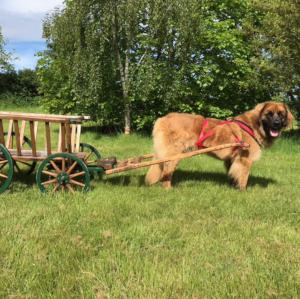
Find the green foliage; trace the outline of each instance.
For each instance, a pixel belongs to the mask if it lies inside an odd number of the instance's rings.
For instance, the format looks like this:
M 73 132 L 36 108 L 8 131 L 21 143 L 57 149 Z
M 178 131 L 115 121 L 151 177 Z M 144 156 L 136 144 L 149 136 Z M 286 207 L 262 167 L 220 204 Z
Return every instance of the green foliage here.
M 23 105 L 36 105 L 38 101 L 37 93 L 38 83 L 35 71 L 30 69 L 24 69 L 17 72 L 13 71 L 0 73 L 0 100 L 2 103 L 6 103 L 6 105 L 22 106 Z
M 258 29 L 256 37 L 257 47 L 263 50 L 257 65 L 266 76 L 274 88 L 278 90 L 278 94 L 282 93 L 286 98 L 288 97 L 290 104 L 297 112 L 299 119 L 300 113 L 300 103 L 299 99 L 300 95 L 300 62 L 298 58 L 300 57 L 300 8 L 298 0 L 289 0 L 285 1 L 277 0 L 255 0 L 254 3 L 256 9 L 261 11 L 264 16 L 262 20 L 262 27 Z
M 213 117 L 224 118 L 251 108 L 257 103 L 279 97 L 284 98 L 288 90 L 293 92 L 298 85 L 294 84 L 292 89 L 283 87 L 284 80 L 274 62 L 274 57 L 280 57 L 280 64 L 284 59 L 284 55 L 278 56 L 268 45 L 276 31 L 271 31 L 267 24 L 271 24 L 272 19 L 265 11 L 263 5 L 272 1 L 264 1 L 259 5 L 257 1 L 243 0 L 218 1 L 200 0 L 185 1 L 179 0 L 106 0 L 102 2 L 86 0 L 68 0 L 64 9 L 55 11 L 44 19 L 44 34 L 48 43 L 48 50 L 41 54 L 37 72 L 40 83 L 40 93 L 45 96 L 45 106 L 53 112 L 89 114 L 103 126 L 121 129 L 124 125 L 124 112 L 129 111 L 131 115 L 131 126 L 138 130 L 150 130 L 156 118 L 171 111 L 198 113 Z M 278 39 L 278 45 L 282 42 L 286 28 L 282 26 Z M 280 21 L 277 28 L 285 19 L 277 17 Z M 294 57 L 295 51 L 290 53 L 289 58 Z M 291 77 L 295 79 L 293 70 Z M 294 22 L 291 28 L 296 28 Z M 289 49 L 290 42 L 285 48 Z M 129 121 L 127 114 L 125 121 Z
M 23 107 L 24 109 L 24 106 L 33 106 L 40 105 L 40 99 L 38 96 L 34 97 L 30 95 L 21 94 L 17 94 L 10 92 L 5 92 L 0 94 L 0 109 L 2 106 L 6 108 L 10 107 L 10 110 L 13 111 L 20 110 L 21 112 Z
M 5 44 L 5 41 L 1 31 L 1 25 L 0 27 L 0 74 L 4 72 L 11 71 L 13 70 L 13 68 L 11 64 L 11 54 L 7 52 L 4 48 Z

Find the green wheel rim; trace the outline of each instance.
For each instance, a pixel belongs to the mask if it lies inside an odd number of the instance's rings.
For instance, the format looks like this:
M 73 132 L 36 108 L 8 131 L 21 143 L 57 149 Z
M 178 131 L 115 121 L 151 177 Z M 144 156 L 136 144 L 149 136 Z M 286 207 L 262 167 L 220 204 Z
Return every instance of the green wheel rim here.
M 89 144 L 84 143 L 80 143 L 80 151 L 86 153 L 86 155 L 83 161 L 87 165 L 96 164 L 98 160 L 102 159 L 100 154 L 96 148 Z
M 0 144 L 0 169 L 1 182 L 0 189 L 0 194 L 4 192 L 8 187 L 12 179 L 13 173 L 13 169 L 14 169 L 13 165 L 13 161 L 10 154 L 6 148 L 5 149 L 4 145 Z M 8 166 L 8 171 L 4 173 L 4 168 L 7 168 Z
M 77 190 L 86 191 L 89 189 L 90 182 L 90 178 L 89 171 L 87 167 L 84 162 L 75 156 L 70 154 L 64 153 L 60 153 L 51 155 L 44 160 L 40 165 L 37 172 L 36 177 L 37 183 L 39 188 L 42 193 L 54 192 L 59 190 L 66 191 L 71 191 L 72 193 Z
M 13 160 L 14 167 L 17 171 L 18 172 L 24 174 L 31 174 L 34 170 L 36 166 L 37 162 L 38 161 L 28 161 L 24 162 Z M 24 144 L 25 142 L 28 146 L 27 149 L 32 149 L 32 144 L 30 139 L 26 136 L 24 136 Z M 15 134 L 16 133 L 12 132 L 12 136 L 15 136 Z M 7 132 L 5 132 L 4 135 L 7 136 Z M 22 166 L 22 167 L 19 166 L 23 165 Z

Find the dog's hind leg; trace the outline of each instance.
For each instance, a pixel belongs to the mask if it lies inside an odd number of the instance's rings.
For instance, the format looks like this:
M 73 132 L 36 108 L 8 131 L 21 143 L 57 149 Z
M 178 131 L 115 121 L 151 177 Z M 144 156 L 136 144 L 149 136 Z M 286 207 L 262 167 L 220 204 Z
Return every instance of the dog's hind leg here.
M 163 168 L 164 167 L 163 164 L 165 163 L 160 163 L 162 164 L 155 164 L 151 166 L 147 173 L 145 180 L 146 183 L 150 185 L 154 184 L 160 181 L 162 176 Z
M 164 163 L 163 171 L 161 180 L 164 188 L 169 189 L 171 188 L 171 185 L 172 177 L 176 167 L 180 161 L 181 160 L 175 160 L 173 161 L 172 161 Z

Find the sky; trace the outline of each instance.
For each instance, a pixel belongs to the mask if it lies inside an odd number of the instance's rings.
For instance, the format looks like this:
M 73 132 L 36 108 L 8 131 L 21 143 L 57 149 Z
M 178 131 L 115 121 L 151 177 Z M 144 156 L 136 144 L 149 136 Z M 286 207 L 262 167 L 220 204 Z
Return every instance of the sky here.
M 34 54 L 45 49 L 46 45 L 45 41 L 42 37 L 42 20 L 46 14 L 52 11 L 56 7 L 62 8 L 63 0 L 0 0 L 0 23 L 2 35 L 6 41 L 6 45 L 5 47 L 7 51 L 13 53 L 14 60 L 13 63 L 16 70 L 27 68 L 34 69 L 38 58 Z

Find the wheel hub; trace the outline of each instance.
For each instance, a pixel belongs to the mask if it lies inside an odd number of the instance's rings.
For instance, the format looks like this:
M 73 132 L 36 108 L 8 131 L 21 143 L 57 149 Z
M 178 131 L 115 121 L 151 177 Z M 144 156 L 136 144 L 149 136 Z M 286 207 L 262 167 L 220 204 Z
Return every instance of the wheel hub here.
M 69 183 L 70 182 L 70 178 L 68 174 L 63 172 L 64 173 L 59 173 L 57 177 L 57 182 L 61 185 L 65 185 Z

